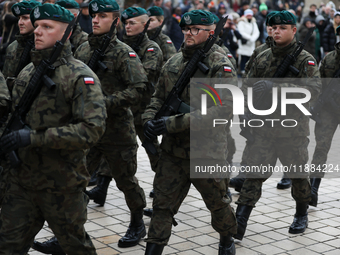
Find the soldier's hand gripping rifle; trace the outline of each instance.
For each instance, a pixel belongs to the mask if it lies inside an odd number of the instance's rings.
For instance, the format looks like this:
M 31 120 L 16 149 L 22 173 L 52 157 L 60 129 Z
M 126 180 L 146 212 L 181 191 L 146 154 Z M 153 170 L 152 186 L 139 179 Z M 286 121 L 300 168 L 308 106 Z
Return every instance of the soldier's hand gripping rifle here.
M 202 49 L 196 50 L 189 62 L 186 65 L 183 71 L 170 92 L 160 109 L 156 114 L 154 120 L 160 119 L 161 117 L 174 115 L 180 112 L 183 113 L 190 113 L 190 107 L 181 100 L 180 96 L 189 83 L 191 78 L 196 72 L 198 68 L 205 74 L 209 73 L 209 68 L 202 62 L 206 56 L 206 54 L 211 48 L 214 44 L 218 35 L 223 28 L 228 16 L 220 20 L 217 24 L 213 35 L 210 35 Z M 152 140 L 145 139 L 142 145 L 147 151 L 156 156 L 157 151 L 153 144 Z
M 311 27 L 312 28 L 309 28 L 308 32 L 303 42 L 299 41 L 297 46 L 292 54 L 287 54 L 286 56 L 277 69 L 273 77 L 274 78 L 281 78 L 285 77 L 288 72 L 291 71 L 295 76 L 299 74 L 300 71 L 296 68 L 293 65 L 297 59 L 297 58 L 302 51 L 305 45 L 308 41 L 313 33 L 315 28 Z M 256 101 L 254 99 L 254 108 L 257 109 L 263 109 L 264 107 L 268 102 L 268 91 L 265 91 L 260 95 Z M 254 138 L 250 131 L 250 127 L 246 125 L 241 131 L 240 134 L 241 135 L 246 138 L 249 143 L 253 143 L 254 142 Z M 248 114 L 248 116 L 244 119 L 246 120 L 250 117 L 251 117 L 255 116 L 252 114 Z
M 107 67 L 102 61 L 105 55 L 105 52 L 110 43 L 111 40 L 114 33 L 114 31 L 117 25 L 118 19 L 117 17 L 113 22 L 110 29 L 109 33 L 106 34 L 104 38 L 100 48 L 99 49 L 95 49 L 89 61 L 88 65 L 91 69 L 92 71 L 96 73 L 98 69 L 98 66 L 102 71 L 106 71 L 108 69 Z
M 327 87 L 318 98 L 316 102 L 310 110 L 312 114 L 313 115 L 309 117 L 312 119 L 318 124 L 322 124 L 322 121 L 320 117 L 320 112 L 323 107 L 323 105 L 327 102 L 331 105 L 334 112 L 340 112 L 340 106 L 334 99 L 339 97 L 340 95 L 340 88 L 339 83 L 340 73 L 340 69 L 338 69 L 336 73 L 332 79 L 327 86 Z
M 146 33 L 147 33 L 148 28 L 151 21 L 151 19 L 149 19 L 145 25 L 142 33 L 139 34 L 137 39 L 135 43 L 133 44 L 131 48 L 137 53 L 139 51 L 140 47 L 140 45 L 142 42 Z
M 76 22 L 75 17 L 72 22 L 68 26 L 61 40 L 56 42 L 53 50 L 49 58 L 50 59 L 43 59 L 39 64 L 36 69 L 27 86 L 19 102 L 11 116 L 5 128 L 0 140 L 5 136 L 14 131 L 17 131 L 25 128 L 30 129 L 24 122 L 26 115 L 29 111 L 34 101 L 39 94 L 41 90 L 44 85 L 50 89 L 54 89 L 56 85 L 47 75 L 48 72 L 52 72 L 55 68 L 53 65 L 58 58 L 63 48 L 66 41 L 71 33 Z M 3 159 L 7 153 L 12 166 L 15 167 L 19 165 L 20 161 L 15 151 L 8 152 L 0 151 L 0 159 Z

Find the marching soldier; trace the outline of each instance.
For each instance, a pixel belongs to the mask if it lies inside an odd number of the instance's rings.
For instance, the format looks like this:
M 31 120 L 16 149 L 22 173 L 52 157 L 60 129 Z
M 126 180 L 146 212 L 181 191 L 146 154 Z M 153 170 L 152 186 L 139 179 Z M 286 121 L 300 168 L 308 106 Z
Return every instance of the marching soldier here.
M 164 14 L 163 9 L 157 6 L 153 6 L 147 10 L 147 14 L 148 14 L 151 20 L 150 24 L 148 28 L 147 34 L 150 40 L 152 40 L 156 42 L 162 51 L 163 55 L 163 62 L 162 64 L 164 65 L 166 61 L 172 57 L 177 52 L 175 47 L 170 38 L 162 32 L 162 28 L 164 23 Z
M 19 166 L 11 168 L 8 180 L 8 186 L 0 214 L 0 254 L 27 254 L 33 239 L 43 226 L 45 219 L 57 238 L 64 252 L 70 254 L 96 254 L 96 250 L 84 228 L 87 217 L 87 208 L 88 198 L 83 191 L 86 187 L 90 178 L 85 163 L 86 151 L 99 140 L 105 130 L 106 108 L 98 77 L 82 62 L 73 58 L 69 41 L 66 40 L 60 54 L 47 75 L 56 84 L 50 87 L 43 84 L 41 90 L 35 99 L 24 119 L 27 127 L 17 131 L 13 131 L 3 137 L 0 142 L 2 153 L 8 153 L 17 150 L 21 162 Z M 30 87 L 34 86 L 30 82 L 32 76 L 37 75 L 35 71 L 41 61 L 51 55 L 54 50 L 54 46 L 57 40 L 66 39 L 63 35 L 68 25 L 74 18 L 73 14 L 59 5 L 46 4 L 37 6 L 31 11 L 30 18 L 35 28 L 35 48 L 31 53 L 31 63 L 22 70 L 15 81 L 13 92 L 13 106 L 18 104 L 21 98 Z
M 309 134 L 309 118 L 295 107 L 287 108 L 287 113 L 285 118 L 290 119 L 297 120 L 297 126 L 291 127 L 263 125 L 262 127 L 252 128 L 252 134 L 254 139 L 254 143 L 247 143 L 248 150 L 247 165 L 251 167 L 256 166 L 275 166 L 278 158 L 284 166 L 292 165 L 297 167 L 306 165 L 308 158 L 308 153 L 307 148 L 309 141 L 307 137 Z M 296 17 L 287 11 L 282 11 L 274 14 L 269 20 L 269 25 L 274 29 L 272 33 L 275 45 L 257 56 L 246 78 L 243 88 L 245 94 L 248 86 L 251 84 L 255 93 L 260 94 L 266 93 L 270 95 L 273 87 L 278 88 L 302 86 L 310 91 L 312 101 L 316 98 L 320 90 L 321 86 L 320 82 L 316 79 L 311 79 L 308 83 L 296 84 L 286 83 L 288 82 L 275 83 L 264 78 L 272 77 L 279 67 L 287 54 L 292 54 L 297 46 L 294 36 L 296 32 Z M 254 178 L 246 178 L 240 193 L 236 214 L 238 225 L 237 235 L 233 236 L 241 241 L 245 233 L 248 219 L 254 206 L 261 196 L 261 190 L 263 182 L 273 173 L 271 171 L 266 175 L 255 175 Z M 289 233 L 295 234 L 304 232 L 308 224 L 308 215 L 307 210 L 310 199 L 311 193 L 310 185 L 307 172 L 302 171 L 295 175 L 293 170 L 287 174 L 292 180 L 292 195 L 296 203 L 296 212 L 294 216 L 294 220 L 289 229 Z M 303 50 L 296 58 L 296 60 L 292 65 L 298 70 L 298 74 L 294 74 L 290 71 L 285 74 L 281 74 L 286 77 L 305 78 L 320 78 L 315 59 L 307 52 Z M 270 115 L 271 119 L 284 119 L 278 108 L 274 113 Z M 261 78 L 263 79 L 252 85 L 249 78 Z M 245 123 L 250 118 L 244 115 Z
M 235 254 L 235 246 L 232 236 L 236 231 L 236 224 L 233 211 L 230 205 L 230 199 L 225 196 L 227 187 L 225 181 L 217 181 L 213 178 L 204 178 L 190 179 L 190 125 L 199 128 L 203 116 L 198 112 L 196 117 L 190 113 L 184 113 L 162 118 L 158 120 L 153 120 L 172 88 L 196 50 L 203 48 L 208 37 L 214 33 L 214 24 L 212 14 L 206 11 L 195 10 L 184 14 L 180 24 L 185 37 L 185 41 L 180 52 L 176 54 L 164 65 L 151 102 L 142 116 L 145 129 L 144 133 L 148 140 L 154 140 L 159 135 L 163 135 L 161 146 L 162 152 L 157 167 L 154 181 L 155 197 L 153 203 L 153 214 L 148 232 L 146 255 L 157 255 L 162 254 L 164 247 L 168 242 L 171 234 L 171 227 L 174 215 L 176 214 L 192 183 L 201 194 L 204 201 L 212 215 L 212 227 L 220 234 L 219 255 Z M 231 63 L 226 56 L 210 49 L 203 61 L 210 71 L 205 76 L 201 71 L 197 71 L 194 77 L 220 78 L 227 79 L 232 83 L 236 76 L 236 72 L 233 68 Z M 201 137 L 204 144 L 211 140 L 215 141 L 212 149 L 219 152 L 225 161 L 226 141 L 225 128 L 222 126 L 217 138 L 209 132 L 208 137 Z M 231 96 L 222 104 L 226 106 L 217 109 L 223 110 L 223 113 L 229 116 L 232 114 L 232 105 Z M 190 104 L 190 88 L 184 90 L 180 97 L 186 104 Z M 200 153 L 204 154 L 207 148 L 198 147 Z M 210 108 L 215 111 L 214 106 Z

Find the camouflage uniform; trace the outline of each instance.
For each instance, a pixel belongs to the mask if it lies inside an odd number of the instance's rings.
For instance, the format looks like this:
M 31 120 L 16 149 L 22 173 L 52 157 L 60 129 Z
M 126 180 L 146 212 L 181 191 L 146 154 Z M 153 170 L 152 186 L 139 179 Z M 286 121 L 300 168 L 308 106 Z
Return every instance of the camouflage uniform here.
M 111 41 L 109 46 L 102 61 L 109 69 L 105 72 L 99 69 L 96 73 L 100 79 L 103 92 L 106 96 L 106 103 L 108 116 L 106 128 L 106 132 L 100 140 L 91 150 L 91 155 L 99 155 L 102 157 L 95 156 L 87 159 L 94 168 L 88 170 L 92 172 L 96 170 L 103 156 L 111 167 L 100 168 L 98 175 L 111 176 L 115 179 L 117 187 L 124 192 L 125 198 L 130 211 L 134 212 L 145 207 L 146 203 L 143 189 L 139 186 L 138 181 L 135 175 L 137 168 L 136 156 L 137 148 L 136 133 L 133 121 L 133 116 L 129 107 L 139 103 L 145 91 L 147 76 L 140 61 L 133 50 L 114 36 Z M 94 50 L 100 47 L 103 39 L 104 35 L 97 36 L 90 34 L 87 41 L 76 50 L 75 57 L 87 64 Z M 93 161 L 97 163 L 90 162 Z
M 84 229 L 84 225 L 87 219 L 87 208 L 88 198 L 83 192 L 87 185 L 90 178 L 85 165 L 85 156 L 89 148 L 96 143 L 105 130 L 106 109 L 98 77 L 83 63 L 73 58 L 70 43 L 67 41 L 59 58 L 54 64 L 55 68 L 50 77 L 57 85 L 52 91 L 45 86 L 35 100 L 24 120 L 31 129 L 31 145 L 18 150 L 18 154 L 22 162 L 20 166 L 10 170 L 8 189 L 2 207 L 0 219 L 0 254 L 27 254 L 34 237 L 40 230 L 46 220 L 58 239 L 65 252 L 69 254 L 96 254 L 95 248 Z M 42 59 L 51 54 L 53 48 L 31 52 L 31 63 L 22 70 L 15 82 L 13 93 L 13 105 L 17 104 L 23 94 L 36 67 Z M 87 83 L 85 76 L 90 78 L 92 84 Z
M 215 44 L 222 48 L 225 53 L 231 62 L 233 66 L 235 69 L 236 71 L 237 69 L 237 64 L 235 59 L 229 50 L 224 44 L 222 40 L 222 39 L 217 38 Z
M 139 105 L 134 105 L 130 108 L 134 116 L 134 122 L 137 134 L 142 143 L 145 139 L 143 132 L 143 127 L 142 123 L 141 116 L 144 111 L 146 107 L 150 102 L 150 99 L 154 91 L 154 86 L 157 82 L 159 77 L 163 59 L 162 52 L 157 43 L 151 40 L 145 35 L 141 43 L 138 51 L 136 52 L 140 59 L 147 74 L 148 80 L 148 89 Z M 158 155 L 152 155 L 151 153 L 147 152 L 150 162 L 152 170 L 154 171 L 159 157 Z M 133 45 L 139 35 L 131 36 L 124 35 L 124 42 L 131 46 Z M 154 140 L 154 144 L 158 151 L 160 153 L 158 140 Z
M 72 52 L 75 53 L 76 49 L 83 43 L 87 41 L 88 37 L 88 34 L 82 30 L 79 24 L 77 24 L 69 40 L 70 40 L 72 48 Z
M 251 144 L 247 143 L 248 151 L 247 162 L 249 166 L 271 165 L 275 166 L 278 157 L 284 166 L 295 165 L 297 166 L 306 164 L 308 160 L 308 153 L 307 148 L 309 141 L 307 137 L 309 134 L 309 118 L 300 111 L 295 108 L 287 108 L 287 116 L 281 116 L 279 108 L 268 118 L 272 119 L 290 119 L 299 120 L 296 127 L 286 128 L 282 126 L 271 127 L 266 125 L 260 128 L 254 128 L 252 129 L 255 142 Z M 292 53 L 296 46 L 295 38 L 288 46 L 282 48 L 274 46 L 256 57 L 252 66 L 246 78 L 261 78 L 272 77 L 286 55 Z M 270 173 L 262 178 L 247 178 L 244 183 L 237 204 L 251 206 L 255 206 L 261 195 L 261 191 L 262 183 L 272 174 Z M 315 65 L 316 61 L 309 53 L 303 50 L 293 65 L 300 71 L 297 78 L 316 78 L 320 77 L 319 72 Z M 299 178 L 292 179 L 292 196 L 297 202 L 306 203 L 310 200 L 310 185 L 308 179 L 308 173 L 305 173 Z M 314 82 L 304 87 L 311 92 L 312 100 L 316 98 L 319 92 L 321 84 L 315 80 Z M 296 85 L 285 83 L 279 84 L 275 83 L 274 87 L 296 87 Z M 248 84 L 246 79 L 245 84 L 242 88 L 246 96 Z M 295 77 L 290 71 L 285 77 Z M 287 175 L 293 177 L 289 172 Z M 314 62 L 314 65 L 309 64 Z
M 179 114 L 170 117 L 166 122 L 168 133 L 164 134 L 161 145 L 162 153 L 159 161 L 157 165 L 156 174 L 154 181 L 155 197 L 153 203 L 153 213 L 146 242 L 161 245 L 167 244 L 171 234 L 172 217 L 177 213 L 180 206 L 187 194 L 192 183 L 201 194 L 204 201 L 207 207 L 211 212 L 212 216 L 212 225 L 215 230 L 222 235 L 230 235 L 236 232 L 236 225 L 235 216 L 230 204 L 230 200 L 225 196 L 227 187 L 224 181 L 218 182 L 211 178 L 190 179 L 190 158 L 196 157 L 199 158 L 213 158 L 214 154 L 201 156 L 207 152 L 212 151 L 208 148 L 201 149 L 205 146 L 200 146 L 196 155 L 190 155 L 190 126 L 200 126 L 202 114 L 197 110 L 195 119 L 191 113 Z M 152 119 L 160 108 L 183 70 L 187 62 L 196 50 L 203 47 L 204 43 L 189 49 L 183 48 L 168 61 L 163 68 L 153 96 L 150 103 L 142 117 L 144 123 Z M 220 78 L 227 79 L 231 82 L 232 78 L 236 77 L 236 73 L 232 66 L 231 62 L 223 55 L 210 49 L 203 62 L 210 68 L 208 75 L 204 75 L 198 70 L 194 77 Z M 213 151 L 218 151 L 225 159 L 226 143 L 226 138 L 225 127 L 217 133 L 221 135 L 218 140 L 214 145 Z M 223 103 L 226 107 L 221 107 L 224 113 L 230 117 L 232 113 L 232 101 L 230 97 Z M 190 104 L 190 89 L 189 87 L 182 93 L 181 98 L 186 104 Z M 209 133 L 201 140 L 203 144 L 217 135 Z M 228 67 L 229 72 L 225 71 L 224 67 Z
M 161 31 L 158 35 L 159 36 L 155 37 L 159 27 L 147 31 L 147 34 L 150 40 L 155 41 L 158 45 L 162 51 L 163 55 L 163 61 L 162 65 L 164 65 L 166 61 L 172 57 L 177 51 L 175 47 L 170 38 Z
M 316 167 L 320 165 L 321 169 L 322 169 L 327 160 L 327 155 L 330 149 L 333 137 L 336 130 L 340 122 L 340 113 L 335 111 L 329 103 L 326 103 L 322 109 L 319 114 L 322 124 L 315 124 L 315 133 L 316 145 L 311 164 L 312 162 Z M 340 51 L 340 43 L 335 44 L 335 50 L 328 53 L 322 61 L 320 67 L 320 73 L 322 78 L 332 78 L 336 73 L 339 69 Z M 311 178 L 315 177 L 314 176 L 319 178 L 324 176 L 324 172 L 319 173 L 311 172 Z M 322 90 L 324 91 L 327 87 L 330 79 L 323 79 Z M 338 101 L 337 97 L 335 100 Z

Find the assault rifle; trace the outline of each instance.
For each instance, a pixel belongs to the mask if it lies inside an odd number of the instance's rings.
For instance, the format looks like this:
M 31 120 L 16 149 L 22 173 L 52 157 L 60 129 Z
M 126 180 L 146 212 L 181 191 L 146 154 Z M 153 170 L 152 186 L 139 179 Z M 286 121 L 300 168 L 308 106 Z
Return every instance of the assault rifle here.
M 186 65 L 183 71 L 170 92 L 160 109 L 155 116 L 154 120 L 156 120 L 164 116 L 170 116 L 179 113 L 186 113 L 190 112 L 191 108 L 180 99 L 180 96 L 189 83 L 191 78 L 196 72 L 198 68 L 205 74 L 209 73 L 209 69 L 203 62 L 206 56 L 206 54 L 211 48 L 214 44 L 227 19 L 227 15 L 225 18 L 220 20 L 217 24 L 213 35 L 210 35 L 202 49 L 196 50 L 189 62 Z M 157 151 L 153 144 L 150 140 L 146 139 L 142 145 L 147 151 L 156 156 Z
M 96 73 L 98 69 L 98 66 L 102 71 L 106 71 L 108 69 L 107 67 L 102 61 L 105 55 L 105 52 L 110 43 L 111 39 L 112 35 L 113 36 L 115 28 L 116 28 L 118 20 L 118 18 L 116 18 L 113 22 L 110 29 L 109 33 L 106 34 L 104 38 L 100 48 L 99 49 L 95 49 L 89 61 L 88 65 L 91 69 L 92 71 Z
M 318 124 L 322 124 L 322 121 L 320 117 L 320 112 L 324 104 L 327 102 L 331 105 L 334 112 L 340 112 L 340 107 L 334 100 L 334 98 L 338 98 L 340 94 L 339 80 L 340 76 L 340 69 L 338 69 L 332 80 L 331 80 L 327 86 L 327 87 L 318 98 L 315 104 L 310 110 L 312 114 L 311 118 Z
M 33 47 L 34 47 L 34 42 L 32 37 L 32 40 L 30 39 L 27 41 L 22 54 L 20 58 L 20 60 L 14 75 L 14 77 L 17 77 L 20 72 L 24 67 L 30 63 L 30 52 Z
M 291 71 L 295 76 L 299 74 L 300 71 L 296 68 L 293 65 L 299 55 L 302 51 L 305 45 L 308 41 L 313 33 L 315 28 L 311 27 L 312 28 L 309 28 L 308 32 L 303 42 L 299 41 L 297 46 L 292 54 L 287 54 L 286 56 L 277 69 L 273 77 L 274 78 L 280 78 L 285 77 L 288 72 Z M 260 109 L 264 107 L 262 106 L 268 104 L 267 96 L 268 98 L 268 92 L 264 92 L 266 93 L 262 93 L 256 101 L 254 101 L 254 108 L 256 109 Z M 250 128 L 247 126 L 241 130 L 240 135 L 241 135 L 246 138 L 249 143 L 253 143 L 254 142 L 254 138 L 250 131 Z M 252 113 L 251 116 L 253 116 Z
M 39 64 L 36 69 L 27 86 L 25 91 L 10 118 L 5 128 L 0 140 L 6 135 L 12 132 L 25 128 L 29 129 L 29 127 L 25 124 L 24 120 L 32 105 L 34 101 L 39 94 L 41 90 L 44 85 L 48 87 L 51 90 L 55 88 L 56 84 L 48 77 L 47 73 L 52 72 L 55 68 L 53 65 L 58 58 L 62 50 L 67 39 L 72 31 L 74 26 L 76 23 L 75 17 L 72 22 L 68 26 L 61 40 L 56 42 L 53 50 L 49 58 L 50 59 L 43 59 Z M 7 153 L 12 166 L 17 167 L 21 162 L 17 155 L 15 151 Z M 5 156 L 5 153 L 1 152 L 0 157 L 2 160 Z
M 141 44 L 148 29 L 149 25 L 151 21 L 151 19 L 149 19 L 145 25 L 143 31 L 143 32 L 138 35 L 138 39 L 136 41 L 132 46 L 131 48 L 137 53 L 140 49 L 140 44 Z

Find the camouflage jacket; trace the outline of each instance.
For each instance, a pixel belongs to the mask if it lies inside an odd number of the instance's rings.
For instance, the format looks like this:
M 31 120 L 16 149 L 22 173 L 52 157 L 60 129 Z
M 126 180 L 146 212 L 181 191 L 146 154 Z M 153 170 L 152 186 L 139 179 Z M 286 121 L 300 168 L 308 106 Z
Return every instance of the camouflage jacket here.
M 340 60 L 340 43 L 338 43 L 334 45 L 335 49 L 335 50 L 328 53 L 321 62 L 319 70 L 322 78 L 322 91 L 324 91 L 327 89 L 328 85 L 339 69 L 340 68 L 339 64 Z M 340 105 L 340 100 L 337 94 L 335 93 L 333 98 L 332 98 L 337 105 Z M 328 103 L 329 101 L 324 104 L 326 109 L 332 112 L 334 112 L 333 107 L 329 104 Z M 340 113 L 336 111 L 336 114 L 340 115 Z M 337 81 L 339 81 L 339 78 L 337 78 Z
M 21 35 L 19 34 L 15 36 L 16 40 L 9 45 L 6 50 L 6 56 L 3 70 L 3 74 L 6 79 L 9 77 L 14 77 L 15 75 L 16 70 L 18 66 L 27 41 L 29 40 L 33 41 L 34 39 L 34 35 L 33 33 L 29 35 Z M 27 62 L 30 63 L 30 60 Z
M 9 107 L 9 103 L 11 100 L 9 91 L 4 77 L 0 71 L 0 121 L 1 123 L 1 118 L 6 114 L 8 113 Z
M 163 65 L 164 65 L 166 61 L 172 57 L 173 55 L 177 53 L 177 51 L 174 45 L 169 37 L 162 32 L 159 33 L 157 37 L 155 37 L 158 30 L 158 26 L 157 28 L 150 30 L 147 31 L 147 34 L 150 40 L 152 40 L 156 42 L 162 51 L 163 55 Z
M 69 40 L 70 40 L 72 49 L 73 54 L 80 45 L 88 40 L 88 34 L 82 30 L 79 24 L 77 24 Z
M 163 57 L 162 52 L 156 42 L 149 40 L 146 34 L 143 39 L 138 52 L 136 52 L 142 62 L 145 71 L 146 71 L 148 79 L 148 84 L 147 91 L 144 96 L 140 104 L 132 106 L 131 109 L 134 115 L 135 119 L 135 125 L 142 125 L 141 119 L 141 115 L 144 111 L 146 107 L 150 102 L 150 99 L 154 91 L 154 86 L 157 82 L 159 77 L 162 66 Z M 128 44 L 129 46 L 133 46 L 138 36 L 138 35 L 129 37 L 124 34 L 124 42 Z
M 219 39 L 217 39 L 215 43 L 215 45 L 220 47 L 223 51 L 221 51 L 221 53 L 227 56 L 235 69 L 236 70 L 237 70 L 237 66 L 236 61 L 232 54 L 231 54 L 229 50 L 223 43 L 220 46 Z
M 256 57 L 258 55 L 264 51 L 272 46 L 274 42 L 272 37 L 267 36 L 269 37 L 266 38 L 266 42 L 256 48 L 255 49 L 249 60 L 246 63 L 244 76 L 245 78 L 250 69 L 253 64 Z
M 180 158 L 210 158 L 214 159 L 216 157 L 220 158 L 222 154 L 225 154 L 227 144 L 226 139 L 225 126 L 221 125 L 221 127 L 211 130 L 212 122 L 212 118 L 217 115 L 226 119 L 230 118 L 232 114 L 232 99 L 229 90 L 225 89 L 218 92 L 223 100 L 223 107 L 215 106 L 212 102 L 208 103 L 208 115 L 202 115 L 199 106 L 192 113 L 182 113 L 171 116 L 166 122 L 168 133 L 163 134 L 161 148 L 168 153 Z M 153 118 L 161 107 L 188 62 L 196 50 L 203 47 L 204 43 L 190 49 L 186 49 L 182 47 L 181 52 L 177 53 L 166 63 L 162 69 L 159 81 L 156 85 L 154 94 L 149 105 L 142 116 L 143 122 L 144 123 Z M 193 77 L 198 78 L 218 78 L 220 82 L 227 82 L 231 84 L 236 84 L 236 72 L 228 58 L 224 55 L 210 49 L 203 62 L 210 69 L 206 76 L 198 69 Z M 188 85 L 179 98 L 185 103 L 190 105 L 191 100 L 196 100 L 196 98 L 190 98 L 190 88 L 192 84 Z M 191 131 L 199 135 L 199 141 L 193 146 L 196 148 L 194 154 L 190 149 L 190 142 Z
M 136 144 L 136 138 L 134 126 L 134 119 L 130 107 L 134 105 L 139 105 L 146 90 L 147 76 L 142 64 L 135 52 L 129 46 L 122 42 L 114 36 L 104 54 L 105 55 L 102 61 L 108 68 L 105 72 L 98 68 L 97 74 L 100 80 L 103 92 L 106 96 L 107 109 L 108 115 L 106 132 L 102 140 L 107 140 L 114 144 L 123 145 L 127 145 Z M 95 49 L 100 48 L 104 35 L 96 36 L 91 33 L 88 37 L 88 41 L 79 46 L 74 56 L 85 63 L 88 63 Z
M 32 129 L 31 136 L 31 145 L 24 148 L 19 149 L 19 154 L 22 164 L 17 168 L 11 170 L 12 176 L 21 186 L 31 190 L 43 190 L 49 192 L 57 192 L 70 193 L 82 191 L 87 186 L 90 176 L 87 171 L 85 157 L 88 149 L 96 143 L 105 131 L 106 109 L 98 77 L 83 63 L 75 59 L 72 55 L 70 42 L 67 41 L 59 58 L 54 64 L 55 70 L 48 76 L 55 82 L 56 87 L 52 89 L 44 86 L 32 105 L 24 121 Z M 31 50 L 31 57 L 32 62 L 23 69 L 16 79 L 13 91 L 13 106 L 17 105 L 35 71 L 35 67 L 45 58 L 51 54 L 53 47 L 42 51 Z
M 274 86 L 278 88 L 278 94 L 280 98 L 281 93 L 280 88 L 286 87 L 297 88 L 303 88 L 309 90 L 311 94 L 311 100 L 307 103 L 303 104 L 306 109 L 309 109 L 311 102 L 317 98 L 320 92 L 321 84 L 320 74 L 317 67 L 316 61 L 313 56 L 306 51 L 303 50 L 297 58 L 293 66 L 299 70 L 299 74 L 296 76 L 289 71 L 285 77 L 288 78 L 300 78 L 298 79 L 294 79 L 294 83 L 284 82 L 283 83 L 282 78 L 276 79 Z M 273 46 L 271 49 L 267 49 L 256 57 L 247 76 L 242 89 L 247 98 L 247 87 L 252 85 L 255 82 L 249 78 L 272 78 L 277 69 L 287 54 L 291 54 L 297 46 L 295 39 L 287 46 L 283 47 Z M 263 119 L 277 119 L 281 121 L 287 119 L 292 119 L 297 121 L 297 125 L 289 128 L 282 126 L 278 120 L 272 128 L 270 124 L 259 128 L 253 128 L 253 131 L 269 137 L 281 137 L 304 136 L 309 135 L 309 117 L 305 115 L 294 105 L 288 105 L 286 115 L 281 115 L 281 107 L 277 107 L 276 111 L 271 115 L 263 116 Z M 301 98 L 301 93 L 289 93 L 289 98 Z M 272 93 L 271 91 L 267 94 L 271 99 Z M 290 123 L 286 125 L 294 125 L 290 121 Z

